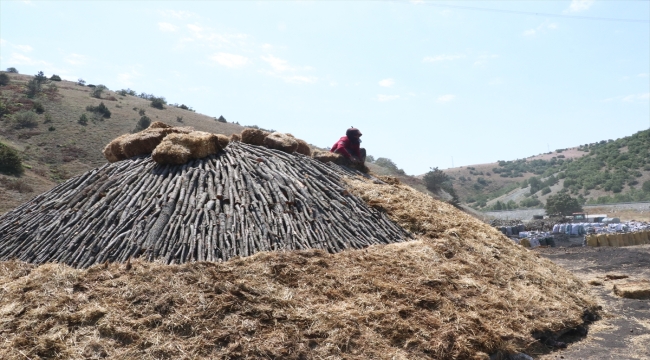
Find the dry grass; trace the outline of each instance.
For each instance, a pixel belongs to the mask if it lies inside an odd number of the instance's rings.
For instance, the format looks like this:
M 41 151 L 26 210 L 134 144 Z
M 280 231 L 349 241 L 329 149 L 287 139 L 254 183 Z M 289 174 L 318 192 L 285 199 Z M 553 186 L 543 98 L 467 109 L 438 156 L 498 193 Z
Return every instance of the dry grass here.
M 167 135 L 157 147 L 153 150 L 152 155 L 153 160 L 159 163 L 166 164 L 184 164 L 193 159 L 199 159 L 217 153 L 228 145 L 229 139 L 225 135 L 196 131 L 187 134 L 179 133 L 174 133 Z
M 264 146 L 264 140 L 269 133 L 258 129 L 246 128 L 240 134 L 241 138 L 241 142 L 248 144 L 260 146 Z
M 623 284 L 618 284 L 613 287 L 613 290 L 616 295 L 621 297 L 633 299 L 650 299 L 650 281 L 645 280 L 630 282 Z
M 114 162 L 124 160 L 135 156 L 151 154 L 156 147 L 170 134 L 187 134 L 191 132 L 192 128 L 182 127 L 172 127 L 161 122 L 154 122 L 146 129 L 133 134 L 125 134 L 118 137 L 113 140 L 104 148 L 103 152 L 106 159 L 110 162 Z
M 298 145 L 297 141 L 293 137 L 283 133 L 278 132 L 274 132 L 265 137 L 264 144 L 267 148 L 274 149 L 289 153 L 293 153 L 297 149 Z
M 35 266 L 12 261 L 0 263 L 0 332 L 4 341 L 0 343 L 0 358 L 80 358 L 109 356 L 116 358 L 175 358 L 400 359 L 423 358 L 450 359 L 484 358 L 495 350 L 519 350 L 535 342 L 531 334 L 556 331 L 581 324 L 583 312 L 596 308 L 583 283 L 565 270 L 511 242 L 494 229 L 447 205 L 402 185 L 378 185 L 360 180 L 349 180 L 350 190 L 374 206 L 384 210 L 395 221 L 419 235 L 415 241 L 331 254 L 320 251 L 270 252 L 222 263 L 195 263 L 178 266 L 167 266 L 137 261 L 127 266 L 114 264 L 81 270 L 53 264 Z

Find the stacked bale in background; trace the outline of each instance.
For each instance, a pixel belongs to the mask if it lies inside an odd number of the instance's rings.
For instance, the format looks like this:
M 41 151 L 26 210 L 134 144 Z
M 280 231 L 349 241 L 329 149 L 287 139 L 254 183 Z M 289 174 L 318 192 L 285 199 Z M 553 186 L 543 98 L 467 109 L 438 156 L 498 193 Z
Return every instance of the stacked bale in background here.
M 650 244 L 650 231 L 642 231 L 623 233 L 612 233 L 606 234 L 606 233 L 587 235 L 586 240 L 587 246 L 598 247 L 606 247 L 604 246 L 615 247 L 633 246 Z

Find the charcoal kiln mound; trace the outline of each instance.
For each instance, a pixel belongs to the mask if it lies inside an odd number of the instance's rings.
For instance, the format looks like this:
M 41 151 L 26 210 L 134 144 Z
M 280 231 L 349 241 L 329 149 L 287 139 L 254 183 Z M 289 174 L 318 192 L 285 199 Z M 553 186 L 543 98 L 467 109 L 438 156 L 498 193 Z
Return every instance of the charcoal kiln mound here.
M 227 260 L 236 256 L 249 256 L 259 251 L 309 249 L 324 249 L 331 252 L 402 241 L 408 237 L 407 233 L 380 212 L 369 207 L 360 199 L 348 193 L 341 178 L 346 175 L 357 175 L 361 173 L 329 163 L 325 164 L 307 157 L 235 142 L 219 153 L 181 165 L 164 165 L 154 162 L 150 156 L 142 156 L 109 164 L 71 179 L 0 217 L 0 261 L 14 258 L 31 263 L 60 262 L 77 267 L 86 267 L 107 261 L 123 262 L 130 258 L 142 257 L 150 261 L 161 260 L 168 264 L 192 261 L 210 261 Z
M 6 338 L 0 344 L 0 358 L 197 358 L 368 359 L 491 359 L 490 354 L 511 353 L 553 342 L 556 335 L 584 325 L 597 308 L 584 283 L 564 269 L 509 240 L 497 230 L 448 204 L 387 178 L 386 182 L 337 164 L 335 160 L 293 145 L 292 136 L 272 135 L 252 128 L 230 138 L 156 124 L 150 130 L 116 139 L 104 151 L 111 163 L 67 181 L 0 218 L 0 261 L 0 287 L 0 332 Z

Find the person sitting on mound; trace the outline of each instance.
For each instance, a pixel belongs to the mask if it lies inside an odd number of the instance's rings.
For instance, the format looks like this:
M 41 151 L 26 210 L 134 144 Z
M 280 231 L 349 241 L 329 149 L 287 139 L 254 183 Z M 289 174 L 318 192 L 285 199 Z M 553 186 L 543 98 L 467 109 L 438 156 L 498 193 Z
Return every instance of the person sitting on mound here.
M 361 139 L 362 134 L 359 129 L 352 127 L 346 130 L 346 136 L 341 137 L 333 146 L 330 151 L 338 154 L 349 160 L 353 164 L 365 164 L 366 152 L 365 148 L 360 148 Z

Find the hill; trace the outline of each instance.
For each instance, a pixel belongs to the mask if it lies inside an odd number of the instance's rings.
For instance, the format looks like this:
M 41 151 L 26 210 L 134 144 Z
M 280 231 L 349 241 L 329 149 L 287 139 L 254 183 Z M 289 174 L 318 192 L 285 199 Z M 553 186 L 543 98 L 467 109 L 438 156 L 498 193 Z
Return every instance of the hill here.
M 548 197 L 561 192 L 565 192 L 578 199 L 583 204 L 587 204 L 650 200 L 650 135 L 650 131 L 644 130 L 627 137 L 614 140 L 605 140 L 595 143 L 581 145 L 576 147 L 516 160 L 454 168 L 445 170 L 446 174 L 453 178 L 455 187 L 462 201 L 477 209 L 507 209 L 533 207 L 542 207 Z
M 221 122 L 214 118 L 172 105 L 162 104 L 162 109 L 152 107 L 152 100 L 116 91 L 104 90 L 98 98 L 92 96 L 95 87 L 80 85 L 74 82 L 45 80 L 41 86 L 41 90 L 32 96 L 28 96 L 28 85 L 34 76 L 11 73 L 2 73 L 8 75 L 9 83 L 0 87 L 0 142 L 16 150 L 25 164 L 25 172 L 19 177 L 0 174 L 0 214 L 5 212 L 23 202 L 51 188 L 56 184 L 90 169 L 103 165 L 106 161 L 101 152 L 105 145 L 119 135 L 133 131 L 144 115 L 152 122 L 159 121 L 172 125 L 191 126 L 197 130 L 228 135 L 241 132 L 244 127 L 237 124 Z M 110 113 L 110 118 L 100 113 L 86 110 L 103 104 Z M 83 114 L 88 120 L 85 125 L 78 122 Z

